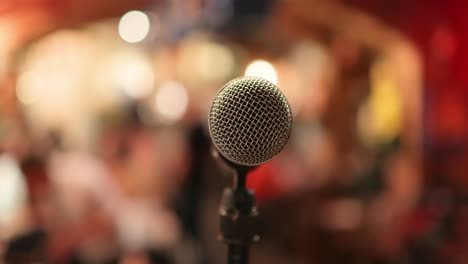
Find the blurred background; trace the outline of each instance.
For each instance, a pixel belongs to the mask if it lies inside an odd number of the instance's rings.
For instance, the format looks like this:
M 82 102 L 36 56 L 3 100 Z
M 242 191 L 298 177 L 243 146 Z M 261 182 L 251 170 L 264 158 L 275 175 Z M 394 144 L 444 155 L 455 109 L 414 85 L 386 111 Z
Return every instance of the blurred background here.
M 218 208 L 223 188 L 231 182 L 231 175 L 213 159 L 207 124 L 208 111 L 212 100 L 224 83 L 238 76 L 258 76 L 276 83 L 289 100 L 294 118 L 294 127 L 289 144 L 277 158 L 253 171 L 248 178 L 248 186 L 255 190 L 262 219 L 262 242 L 252 247 L 251 263 L 286 263 L 468 263 L 468 170 L 466 110 L 468 75 L 468 19 L 468 4 L 461 0 L 436 1 L 304 0 L 1 0 L 0 5 L 0 263 L 109 263 L 208 264 L 225 262 L 226 248 L 218 239 Z

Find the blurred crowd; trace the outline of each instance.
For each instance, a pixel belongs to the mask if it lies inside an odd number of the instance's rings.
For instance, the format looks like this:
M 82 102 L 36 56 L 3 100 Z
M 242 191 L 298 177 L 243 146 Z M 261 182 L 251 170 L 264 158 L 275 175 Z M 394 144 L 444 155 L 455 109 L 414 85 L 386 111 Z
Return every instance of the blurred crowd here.
M 289 144 L 277 158 L 251 171 L 246 184 L 255 191 L 262 220 L 262 242 L 252 246 L 251 263 L 354 263 L 358 264 L 468 263 L 468 207 L 463 100 L 448 93 L 439 98 L 434 87 L 453 79 L 449 71 L 456 47 L 456 36 L 447 25 L 437 28 L 431 39 L 429 57 L 399 32 L 363 12 L 334 1 L 315 1 L 313 11 L 307 1 L 295 1 L 295 6 L 279 1 L 262 1 L 250 5 L 244 0 L 231 7 L 231 1 L 211 1 L 202 8 L 176 0 L 155 9 L 146 17 L 135 11 L 127 13 L 118 21 L 111 19 L 72 29 L 53 32 L 23 48 L 3 72 L 0 84 L 0 263 L 40 263 L 205 264 L 226 262 L 226 249 L 218 239 L 219 223 L 218 209 L 222 191 L 233 180 L 229 170 L 213 158 L 207 123 L 207 113 L 212 99 L 223 83 L 239 75 L 255 75 L 277 83 L 290 102 L 295 120 Z M 127 25 L 137 23 L 140 30 L 147 21 L 148 32 L 139 33 Z

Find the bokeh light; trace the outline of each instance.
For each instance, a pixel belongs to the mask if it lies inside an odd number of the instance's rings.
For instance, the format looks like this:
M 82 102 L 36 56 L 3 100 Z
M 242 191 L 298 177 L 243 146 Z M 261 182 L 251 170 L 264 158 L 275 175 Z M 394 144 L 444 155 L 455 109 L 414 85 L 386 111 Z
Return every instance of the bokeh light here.
M 125 41 L 129 43 L 136 43 L 144 40 L 147 36 L 150 30 L 150 21 L 148 15 L 140 11 L 133 10 L 135 11 L 130 11 L 123 15 L 120 20 L 118 27 L 119 34 L 121 38 Z
M 181 46 L 178 63 L 178 71 L 181 77 L 184 82 L 196 85 L 201 84 L 224 83 L 231 75 L 232 77 L 235 67 L 235 60 L 234 55 L 229 47 L 212 41 L 203 37 L 198 36 L 185 41 Z
M 277 73 L 274 67 L 270 62 L 263 60 L 256 60 L 252 62 L 246 67 L 245 74 L 243 75 L 248 76 L 259 77 L 267 80 L 277 85 L 278 82 L 278 78 Z
M 383 62 L 378 62 L 371 67 L 371 82 L 370 105 L 369 105 L 373 121 L 374 128 L 371 130 L 375 131 L 377 138 L 383 141 L 388 141 L 393 139 L 399 135 L 401 131 L 402 113 L 402 100 L 395 77 L 395 75 L 392 71 L 392 67 L 389 63 Z
M 189 100 L 187 91 L 185 87 L 181 84 L 176 82 L 171 81 L 162 84 L 158 90 L 155 96 L 154 106 L 158 114 L 163 118 L 168 121 L 177 121 L 181 119 L 185 113 L 187 109 Z
M 26 184 L 24 180 L 23 176 L 19 168 L 12 157 L 6 156 L 0 156 L 0 175 L 3 177 L 0 177 L 0 226 L 11 224 L 11 222 L 17 214 L 19 209 L 23 206 L 26 200 L 28 194 L 27 193 Z M 9 230 L 3 230 L 2 233 L 3 233 L 0 237 L 6 236 L 5 232 Z
M 360 107 L 357 114 L 357 130 L 361 141 L 366 145 L 371 146 L 380 143 L 389 142 L 400 135 L 402 126 L 402 112 L 403 110 L 401 94 L 390 64 L 385 61 L 380 61 L 372 65 L 370 77 L 371 90 L 369 96 Z
M 40 97 L 41 93 L 41 89 L 38 83 L 39 83 L 36 75 L 32 72 L 23 72 L 19 77 L 17 81 L 16 92 L 17 97 L 20 102 L 25 105 L 29 105 L 35 103 Z
M 129 97 L 137 99 L 142 98 L 150 94 L 153 89 L 155 78 L 152 65 L 148 59 L 144 55 L 137 52 L 130 51 L 126 51 L 122 53 L 112 56 L 108 64 L 110 73 L 108 72 L 109 80 L 113 82 L 113 87 L 119 87 Z
M 68 5 L 74 12 L 63 5 L 59 14 L 41 9 L 36 16 L 29 10 L 25 16 L 14 13 L 7 19 L 18 20 L 18 25 L 0 20 L 0 60 L 0 81 L 3 73 L 6 78 L 0 91 L 0 177 L 0 222 L 0 263 L 23 263 L 3 259 L 11 244 L 4 232 L 25 224 L 21 236 L 37 229 L 44 230 L 47 239 L 39 244 L 53 263 L 70 261 L 99 262 L 150 262 L 155 254 L 178 263 L 223 262 L 216 235 L 219 231 L 212 214 L 219 211 L 219 185 L 227 179 L 209 180 L 215 174 L 230 174 L 229 166 L 207 155 L 212 149 L 207 119 L 212 100 L 223 84 L 238 76 L 251 76 L 266 79 L 278 86 L 288 99 L 294 120 L 290 143 L 278 157 L 250 175 L 247 186 L 256 193 L 265 223 L 262 231 L 271 243 L 266 243 L 257 257 L 259 263 L 329 262 L 344 260 L 408 262 L 413 253 L 406 249 L 402 237 L 414 238 L 412 208 L 419 209 L 419 187 L 424 193 L 420 143 L 425 142 L 420 130 L 422 119 L 421 72 L 412 61 L 420 58 L 404 48 L 413 45 L 399 32 L 369 16 L 361 9 L 333 2 L 310 6 L 303 0 L 292 6 L 278 0 L 249 4 L 228 0 L 203 1 L 132 1 L 111 4 L 98 1 Z M 465 111 L 462 98 L 454 107 L 451 98 L 442 99 L 438 92 L 428 100 L 440 114 L 434 115 L 429 107 L 430 144 L 445 151 L 443 134 L 450 145 L 464 142 L 458 140 L 468 126 L 459 124 Z M 430 55 L 428 62 L 438 64 L 430 73 L 455 60 L 458 28 L 453 25 L 453 31 L 436 34 L 427 42 Z M 436 176 L 464 175 L 465 167 L 455 164 L 434 169 Z M 315 244 L 316 235 L 327 238 L 327 243 L 304 249 L 302 244 Z M 433 60 L 432 49 L 443 49 L 446 60 Z M 421 195 L 437 202 L 439 187 Z M 294 222 L 283 226 L 278 220 L 285 211 Z M 438 76 L 430 74 L 431 84 L 439 82 Z M 37 253 L 33 248 L 23 255 Z M 420 208 L 434 207 L 432 202 Z M 13 227 L 1 224 L 13 221 Z M 439 83 L 453 85 L 441 79 Z M 311 206 L 317 210 L 302 210 Z

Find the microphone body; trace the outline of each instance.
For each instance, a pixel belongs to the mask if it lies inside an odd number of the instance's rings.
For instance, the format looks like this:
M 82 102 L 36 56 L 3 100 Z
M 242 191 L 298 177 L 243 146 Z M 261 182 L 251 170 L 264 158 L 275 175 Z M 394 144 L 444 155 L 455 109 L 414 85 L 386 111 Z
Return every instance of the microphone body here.
M 210 135 L 215 147 L 222 156 L 230 162 L 239 166 L 252 167 L 262 164 L 270 160 L 282 150 L 288 141 L 292 125 L 292 114 L 286 98 L 280 90 L 272 82 L 256 77 L 241 77 L 228 82 L 219 92 L 215 98 L 211 107 L 209 117 L 209 125 Z
M 272 82 L 256 77 L 243 77 L 232 80 L 223 86 L 214 100 L 209 113 L 209 130 L 214 146 L 223 159 L 235 172 L 234 182 L 233 186 L 224 190 L 220 208 L 221 238 L 228 246 L 228 264 L 248 264 L 248 246 L 260 240 L 258 214 L 254 193 L 245 186 L 246 178 L 248 171 L 274 158 L 285 146 L 289 138 L 292 126 L 292 116 L 290 108 L 285 96 Z

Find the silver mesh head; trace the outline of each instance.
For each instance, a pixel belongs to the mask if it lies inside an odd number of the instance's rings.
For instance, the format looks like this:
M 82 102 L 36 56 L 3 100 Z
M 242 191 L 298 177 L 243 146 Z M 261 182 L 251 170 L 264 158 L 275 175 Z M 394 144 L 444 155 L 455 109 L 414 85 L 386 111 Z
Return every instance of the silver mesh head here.
M 289 105 L 284 95 L 272 82 L 256 77 L 241 77 L 233 80 L 225 84 L 213 101 L 209 116 L 209 126 L 211 137 L 216 148 L 224 158 L 238 165 L 253 166 L 269 161 L 281 151 L 288 141 L 292 125 L 292 117 Z

